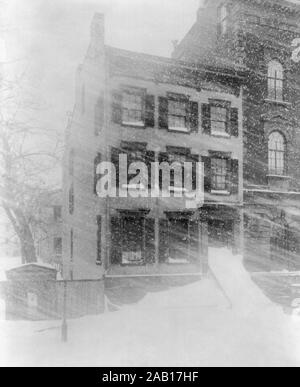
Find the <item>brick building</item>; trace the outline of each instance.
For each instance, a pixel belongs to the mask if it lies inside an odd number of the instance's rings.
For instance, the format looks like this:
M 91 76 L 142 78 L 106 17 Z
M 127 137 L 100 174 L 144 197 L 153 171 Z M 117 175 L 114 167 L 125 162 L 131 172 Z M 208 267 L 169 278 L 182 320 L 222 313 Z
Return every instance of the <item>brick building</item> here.
M 286 269 L 291 270 L 299 269 L 300 265 L 299 253 L 300 205 L 300 122 L 299 115 L 300 87 L 300 65 L 292 60 L 292 42 L 300 36 L 300 6 L 289 1 L 279 0 L 207 0 L 199 9 L 196 22 L 189 32 L 175 49 L 173 55 L 176 59 L 196 63 L 205 61 L 212 64 L 238 65 L 244 67 L 248 74 L 245 84 L 244 101 L 244 185 L 245 261 L 249 269 L 257 271 Z
M 104 21 L 102 15 L 96 15 L 91 26 L 91 42 L 85 58 L 77 73 L 76 104 L 66 135 L 66 148 L 64 164 L 63 194 L 64 208 L 64 277 L 74 279 L 98 279 L 106 272 L 113 275 L 188 273 L 200 273 L 206 270 L 209 245 L 225 245 L 235 250 L 240 249 L 242 234 L 241 208 L 243 201 L 243 151 L 242 108 L 244 72 L 240 66 L 203 64 L 195 65 L 182 61 L 126 51 L 106 46 L 104 39 Z M 203 162 L 205 171 L 204 187 L 205 191 L 204 204 L 189 206 L 185 198 L 176 198 L 174 182 L 170 184 L 171 198 L 133 197 L 125 198 L 119 196 L 121 191 L 134 189 L 127 184 L 120 184 L 119 154 L 127 154 L 129 162 L 142 161 L 148 165 L 153 162 Z M 97 194 L 97 185 L 100 178 L 98 168 L 101 161 L 112 161 L 117 171 L 118 196 L 114 198 L 100 198 Z

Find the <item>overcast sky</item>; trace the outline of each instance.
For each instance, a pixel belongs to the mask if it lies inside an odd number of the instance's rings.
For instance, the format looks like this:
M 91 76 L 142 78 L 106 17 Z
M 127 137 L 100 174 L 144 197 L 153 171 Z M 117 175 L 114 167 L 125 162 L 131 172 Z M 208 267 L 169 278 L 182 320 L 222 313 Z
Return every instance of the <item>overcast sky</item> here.
M 7 50 L 9 59 L 21 59 L 20 68 L 25 68 L 32 83 L 37 88 L 42 100 L 48 105 L 48 115 L 43 111 L 43 119 L 49 124 L 64 128 L 66 120 L 66 112 L 72 110 L 74 98 L 74 81 L 76 68 L 81 63 L 87 49 L 89 42 L 90 23 L 95 12 L 101 12 L 105 14 L 106 22 L 106 43 L 117 47 L 160 55 L 169 56 L 172 49 L 172 41 L 183 37 L 195 21 L 200 0 L 4 0 L 7 4 L 5 23 L 8 28 L 6 39 Z
M 6 40 L 7 50 L 9 59 L 20 59 L 20 69 L 26 69 L 32 83 L 48 107 L 48 114 L 44 111 L 42 116 L 49 126 L 64 129 L 66 121 L 66 112 L 72 110 L 74 98 L 74 81 L 76 68 L 81 63 L 89 43 L 89 33 L 91 20 L 95 12 L 101 12 L 105 14 L 106 20 L 106 43 L 117 47 L 160 55 L 169 56 L 172 49 L 172 40 L 181 39 L 190 28 L 196 19 L 196 13 L 201 0 L 0 0 L 8 5 L 4 21 L 7 29 Z M 0 44 L 0 57 L 3 51 Z

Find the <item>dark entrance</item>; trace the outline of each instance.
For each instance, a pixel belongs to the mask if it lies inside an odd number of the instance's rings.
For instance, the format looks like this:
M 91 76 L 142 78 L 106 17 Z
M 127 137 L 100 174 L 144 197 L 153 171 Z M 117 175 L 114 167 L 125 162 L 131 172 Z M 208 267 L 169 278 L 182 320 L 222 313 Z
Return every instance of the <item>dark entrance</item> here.
M 233 229 L 234 221 L 232 220 L 210 219 L 208 222 L 209 245 L 215 247 L 232 247 L 233 241 Z
M 189 219 L 178 218 L 180 219 L 170 219 L 170 258 L 179 261 L 184 261 L 188 262 L 189 254 L 190 235 L 189 234 Z

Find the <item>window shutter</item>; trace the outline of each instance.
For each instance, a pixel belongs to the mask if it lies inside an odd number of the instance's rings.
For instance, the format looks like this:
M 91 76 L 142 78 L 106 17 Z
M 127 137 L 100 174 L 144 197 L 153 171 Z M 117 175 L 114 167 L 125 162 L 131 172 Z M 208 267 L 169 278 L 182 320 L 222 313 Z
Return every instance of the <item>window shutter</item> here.
M 190 103 L 189 101 L 190 119 L 190 126 L 191 132 L 198 132 L 199 126 L 199 110 L 198 103 L 196 102 L 191 101 Z
M 155 152 L 153 151 L 146 151 L 146 164 L 148 168 L 148 187 L 150 190 L 152 186 L 151 177 L 151 163 L 155 162 Z
M 112 121 L 117 124 L 122 124 L 122 95 L 121 91 L 113 91 L 112 96 Z
M 110 255 L 111 264 L 120 265 L 122 262 L 122 237 L 123 239 L 122 230 L 122 219 L 118 217 L 111 217 L 111 238 Z
M 148 127 L 154 127 L 155 125 L 155 96 L 153 95 L 146 95 L 145 102 L 145 126 Z
M 210 134 L 211 132 L 211 109 L 209 104 L 202 104 L 202 128 L 204 133 L 206 134 Z
M 168 129 L 168 99 L 164 97 L 159 97 L 159 128 L 164 129 Z
M 75 208 L 74 201 L 75 201 L 74 198 L 74 185 L 72 184 L 69 190 L 69 211 L 70 215 L 73 215 L 74 211 L 74 206 Z
M 116 170 L 116 186 L 119 187 L 119 159 L 120 149 L 118 148 L 111 148 L 111 161 L 114 165 Z
M 169 257 L 169 221 L 166 219 L 160 219 L 159 222 L 159 259 L 160 263 L 164 263 Z
M 202 161 L 204 164 L 204 191 L 206 192 L 210 192 L 211 190 L 211 161 L 210 157 L 206 157 L 202 156 Z
M 289 88 L 288 75 L 286 71 L 283 71 L 283 85 L 282 96 L 283 101 L 289 101 Z
M 236 108 L 231 108 L 230 111 L 230 122 L 231 132 L 231 136 L 238 137 L 239 135 L 239 110 Z
M 232 159 L 231 162 L 231 193 L 234 194 L 238 194 L 239 192 L 239 161 L 234 159 Z
M 165 162 L 169 163 L 169 157 L 168 153 L 164 152 L 160 152 L 159 155 L 159 162 L 160 164 Z M 162 173 L 162 172 L 160 169 L 159 176 L 159 186 L 161 191 L 163 187 L 162 176 L 163 178 Z
M 97 232 L 97 257 L 96 261 L 97 265 L 101 265 L 102 263 L 102 258 L 101 249 L 102 245 L 101 241 L 102 231 L 102 218 L 101 216 L 97 216 L 97 227 L 98 225 Z
M 94 160 L 94 192 L 97 196 L 97 186 L 98 180 L 100 176 L 100 175 L 97 174 L 97 168 L 100 163 L 101 163 L 102 159 L 102 157 L 100 153 L 99 152 Z
M 192 178 L 192 182 L 193 190 L 196 190 L 197 188 L 197 164 L 199 161 L 199 155 L 192 154 L 190 157 L 190 160 L 187 161 L 191 161 L 193 163 Z
M 155 219 L 151 218 L 146 218 L 145 221 L 145 236 L 146 244 L 145 255 L 145 259 L 146 263 L 151 264 L 155 262 Z

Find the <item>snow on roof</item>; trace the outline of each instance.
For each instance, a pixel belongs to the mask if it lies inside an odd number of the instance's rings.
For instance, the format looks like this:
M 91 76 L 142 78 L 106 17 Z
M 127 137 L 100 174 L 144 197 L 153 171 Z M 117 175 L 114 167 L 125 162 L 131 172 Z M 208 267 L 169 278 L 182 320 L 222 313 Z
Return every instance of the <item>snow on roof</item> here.
M 24 268 L 27 267 L 33 266 L 43 268 L 49 269 L 57 271 L 57 269 L 53 266 L 50 264 L 45 263 L 41 262 L 36 262 L 38 263 L 31 263 L 23 264 L 13 267 L 12 267 L 6 271 L 11 271 Z

